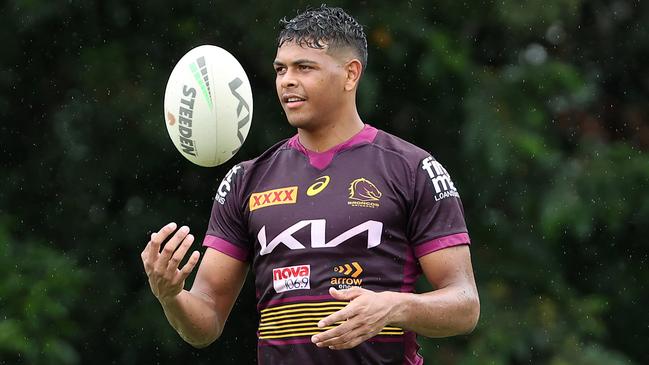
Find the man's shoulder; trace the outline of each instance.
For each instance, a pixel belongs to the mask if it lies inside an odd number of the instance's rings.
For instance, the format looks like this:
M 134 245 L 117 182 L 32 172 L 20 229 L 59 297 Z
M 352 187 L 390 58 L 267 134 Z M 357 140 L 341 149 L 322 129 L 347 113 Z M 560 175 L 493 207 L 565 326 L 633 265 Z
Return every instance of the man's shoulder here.
M 246 173 L 251 171 L 260 166 L 266 165 L 267 163 L 272 161 L 282 151 L 288 148 L 287 144 L 290 139 L 283 139 L 272 146 L 258 156 L 252 159 L 246 160 L 239 163 L 236 166 L 243 170 L 245 174 Z
M 429 152 L 414 144 L 381 129 L 378 129 L 377 135 L 373 142 L 373 145 L 387 152 L 399 157 L 410 164 L 418 164 L 423 159 L 431 155 Z

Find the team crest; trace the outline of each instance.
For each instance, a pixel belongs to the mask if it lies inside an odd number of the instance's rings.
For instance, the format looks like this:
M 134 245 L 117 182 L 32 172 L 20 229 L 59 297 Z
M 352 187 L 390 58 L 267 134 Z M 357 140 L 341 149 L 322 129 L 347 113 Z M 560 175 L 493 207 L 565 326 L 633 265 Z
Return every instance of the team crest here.
M 379 189 L 370 181 L 364 178 L 359 178 L 352 181 L 349 188 L 349 198 L 348 205 L 353 206 L 360 207 L 375 208 L 379 206 L 378 202 L 382 195 Z

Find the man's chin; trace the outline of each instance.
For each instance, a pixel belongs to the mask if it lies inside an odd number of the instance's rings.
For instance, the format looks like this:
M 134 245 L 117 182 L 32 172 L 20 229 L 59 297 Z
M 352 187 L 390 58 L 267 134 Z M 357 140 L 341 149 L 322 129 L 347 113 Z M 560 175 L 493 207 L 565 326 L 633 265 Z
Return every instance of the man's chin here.
M 308 128 L 311 123 L 309 122 L 311 121 L 304 118 L 287 117 L 288 122 L 292 127 L 297 128 L 304 129 L 308 129 Z

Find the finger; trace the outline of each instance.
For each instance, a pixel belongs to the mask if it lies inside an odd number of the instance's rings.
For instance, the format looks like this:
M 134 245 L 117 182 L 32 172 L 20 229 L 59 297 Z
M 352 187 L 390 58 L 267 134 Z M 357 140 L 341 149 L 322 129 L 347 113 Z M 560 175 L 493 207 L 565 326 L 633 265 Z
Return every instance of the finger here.
M 172 222 L 163 227 L 157 232 L 151 234 L 150 240 L 151 246 L 149 250 L 149 257 L 153 260 L 157 259 L 160 249 L 161 244 L 162 244 L 169 234 L 173 232 L 176 228 L 176 223 Z
M 364 324 L 359 321 L 355 322 L 349 321 L 341 325 L 323 333 L 316 335 L 316 346 L 321 347 L 327 347 L 337 345 L 348 342 L 354 338 L 363 334 L 362 329 Z
M 173 254 L 173 255 L 169 261 L 167 269 L 170 270 L 177 270 L 181 261 L 184 257 L 186 253 L 191 246 L 194 241 L 194 235 L 188 234 L 182 241 L 180 245 Z
M 382 327 L 376 323 L 372 324 L 369 324 L 364 320 L 357 319 L 358 325 L 352 329 L 338 336 L 316 344 L 320 347 L 328 347 L 332 349 L 347 349 L 356 346 L 379 333 L 381 331 Z
M 157 261 L 157 265 L 159 270 L 163 271 L 167 269 L 170 260 L 173 254 L 182 240 L 186 237 L 189 232 L 189 227 L 183 225 L 167 242 L 164 246 Z
M 185 280 L 190 274 L 193 270 L 198 262 L 199 261 L 200 255 L 199 251 L 194 251 L 187 262 L 180 271 L 181 279 L 181 280 Z
M 149 258 L 149 253 L 151 244 L 150 240 L 144 250 L 143 250 L 141 254 L 141 257 L 145 271 L 148 276 L 151 271 L 152 267 L 152 266 L 151 262 Z
M 352 335 L 352 339 L 348 341 L 336 344 L 326 345 L 332 350 L 341 350 L 350 349 L 357 346 L 362 343 L 373 337 L 372 333 L 366 334 L 362 334 L 358 333 Z
M 318 344 L 338 337 L 353 330 L 363 324 L 361 323 L 356 323 L 357 321 L 352 320 L 348 320 L 333 328 L 323 332 L 315 335 L 311 337 L 312 342 Z
M 345 321 L 357 315 L 356 307 L 349 304 L 338 311 L 333 313 L 319 321 L 317 325 L 320 328 L 326 327 L 334 324 L 337 322 Z

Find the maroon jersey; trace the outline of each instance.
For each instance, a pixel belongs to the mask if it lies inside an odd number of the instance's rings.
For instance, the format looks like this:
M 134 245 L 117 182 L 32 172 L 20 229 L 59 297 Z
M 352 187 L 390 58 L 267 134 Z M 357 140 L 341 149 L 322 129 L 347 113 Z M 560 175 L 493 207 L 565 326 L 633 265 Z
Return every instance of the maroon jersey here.
M 387 326 L 375 337 L 350 350 L 339 351 L 316 347 L 310 340 L 311 336 L 322 331 L 316 326 L 319 320 L 347 305 L 328 295 L 328 287 L 345 288 L 357 286 L 376 291 L 413 292 L 415 281 L 421 272 L 417 263 L 419 257 L 447 247 L 470 243 L 458 192 L 446 170 L 424 150 L 366 124 L 362 131 L 348 141 L 324 153 L 317 153 L 304 149 L 296 136 L 275 145 L 256 159 L 240 163 L 231 169 L 218 187 L 204 245 L 240 260 L 250 262 L 254 274 L 260 320 L 258 330 L 258 363 L 264 364 L 422 364 L 415 334 L 394 326 Z

